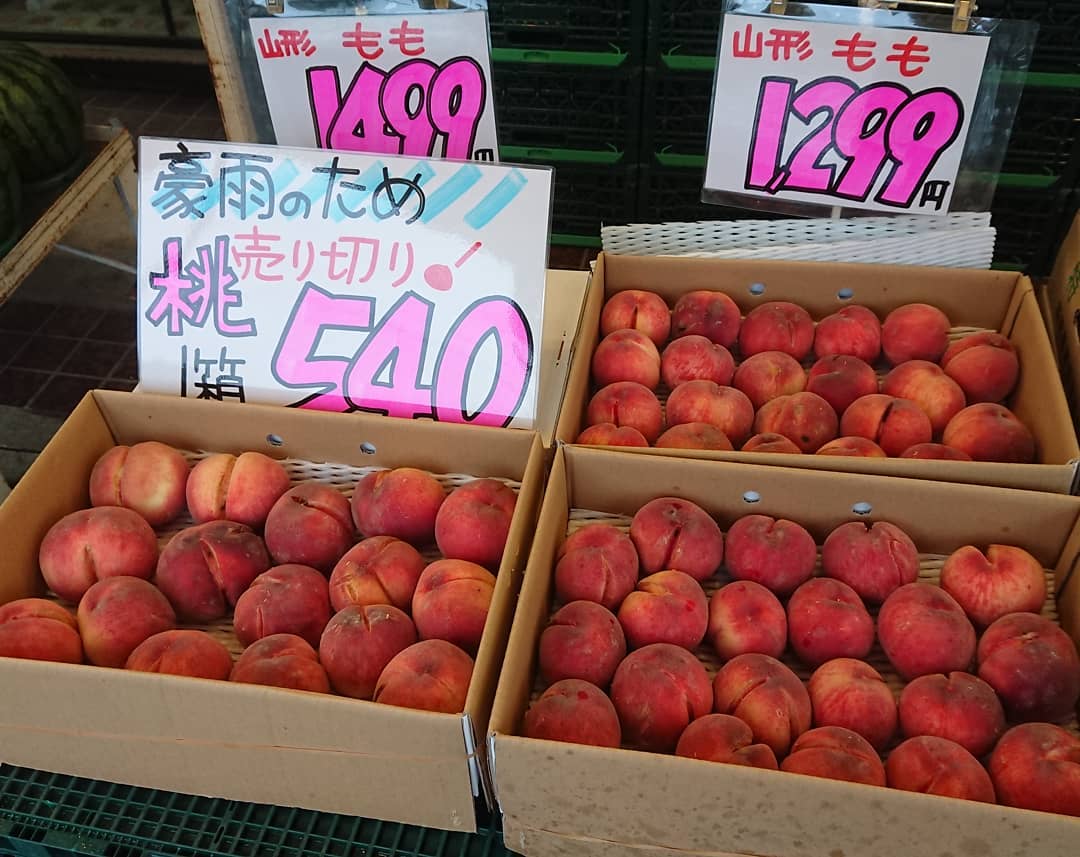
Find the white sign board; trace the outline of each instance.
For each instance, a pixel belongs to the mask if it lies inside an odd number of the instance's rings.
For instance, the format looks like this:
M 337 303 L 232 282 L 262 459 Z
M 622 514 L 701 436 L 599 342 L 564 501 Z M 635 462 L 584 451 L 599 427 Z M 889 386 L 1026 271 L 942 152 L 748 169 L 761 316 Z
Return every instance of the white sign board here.
M 277 144 L 422 157 L 494 161 L 498 158 L 486 11 L 412 15 L 361 15 L 353 17 L 251 18 L 249 24 Z
M 732 14 L 724 15 L 709 138 L 705 189 L 782 201 L 901 213 L 943 214 L 948 212 L 990 39 L 985 36 L 828 23 L 781 16 Z
M 256 401 L 338 411 L 361 411 L 499 426 L 533 428 L 537 407 L 537 357 L 541 340 L 551 187 L 550 169 L 402 158 L 229 143 L 144 138 L 139 143 L 139 386 L 147 391 L 221 400 Z

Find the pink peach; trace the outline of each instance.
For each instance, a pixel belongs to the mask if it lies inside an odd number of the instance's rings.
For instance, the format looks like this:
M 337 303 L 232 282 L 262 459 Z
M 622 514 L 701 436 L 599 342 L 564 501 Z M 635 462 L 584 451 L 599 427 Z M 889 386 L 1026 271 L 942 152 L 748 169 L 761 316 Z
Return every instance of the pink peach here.
M 176 616 L 168 601 L 162 593 L 146 580 L 132 577 L 109 577 L 96 583 L 87 590 L 78 606 L 78 627 L 87 659 L 96 666 L 122 667 L 130 655 L 143 641 L 157 633 L 176 628 Z
M 431 563 L 421 574 L 412 600 L 412 616 L 421 639 L 444 639 L 474 654 L 479 647 L 496 583 L 496 577 L 479 565 L 462 560 L 444 559 Z
M 403 611 L 389 605 L 359 606 L 352 605 L 337 613 L 326 625 L 318 645 L 319 658 L 336 693 L 358 699 L 371 699 L 380 676 L 387 665 L 395 656 L 417 642 L 417 631 L 412 621 Z
M 774 594 L 762 585 L 747 579 L 727 584 L 714 592 L 709 601 L 708 639 L 721 659 L 728 660 L 745 653 L 762 653 L 779 659 L 787 645 L 787 618 L 784 608 Z
M 296 563 L 311 566 L 327 573 L 340 559 L 352 544 L 354 532 L 348 501 L 342 493 L 327 485 L 316 483 L 305 483 L 293 487 L 278 499 L 268 515 L 264 532 L 267 548 L 276 564 Z
M 864 396 L 877 394 L 879 386 L 878 377 L 872 367 L 857 357 L 846 355 L 832 355 L 820 358 L 809 370 L 806 390 L 822 397 L 834 410 L 838 416 L 842 416 L 852 403 Z
M 755 452 L 781 454 L 802 454 L 802 450 L 792 441 L 783 435 L 775 432 L 762 432 L 753 436 L 742 446 L 741 451 L 746 452 Z
M 683 572 L 669 570 L 655 573 L 644 578 L 638 583 L 637 589 L 625 598 L 618 612 L 618 620 L 622 627 L 629 647 L 635 649 L 654 643 L 669 643 L 693 650 L 704 638 L 708 622 L 708 606 L 704 591 L 696 580 Z
M 1040 562 L 1022 548 L 1004 545 L 990 545 L 984 554 L 976 547 L 969 545 L 957 549 L 946 559 L 940 574 L 940 584 L 960 605 L 977 626 L 985 627 L 1008 613 L 1023 612 L 1037 613 L 1043 608 L 1047 592 L 1045 572 Z
M 428 545 L 434 541 L 437 515 L 446 498 L 446 493 L 440 482 L 427 472 L 412 467 L 401 467 L 395 469 L 381 470 L 368 474 L 358 482 L 351 499 L 352 520 L 362 536 L 389 535 L 418 546 Z
M 443 640 L 424 640 L 406 648 L 391 660 L 380 675 L 373 697 L 375 702 L 396 706 L 457 715 L 464 710 L 474 665 L 471 657 L 458 647 Z
M 418 551 L 407 543 L 390 536 L 375 536 L 363 540 L 348 550 L 334 568 L 329 580 L 329 599 L 335 613 L 350 605 L 363 606 L 381 604 L 387 604 L 409 611 L 417 582 L 427 563 Z
M 754 432 L 773 432 L 782 434 L 790 439 L 805 453 L 812 453 L 837 436 L 838 419 L 834 410 L 822 397 L 810 392 L 802 392 L 777 398 L 768 402 L 758 411 L 754 424 Z
M 729 348 L 737 341 L 742 320 L 739 308 L 729 296 L 721 292 L 699 290 L 686 293 L 679 298 L 673 310 L 671 332 L 673 339 L 690 335 L 700 335 L 719 345 Z
M 83 659 L 83 650 L 76 618 L 70 612 L 54 602 L 38 598 L 27 598 L 16 600 L 0 606 L 0 658 L 6 657 L 80 664 Z
M 832 531 L 826 539 L 822 549 L 822 566 L 825 575 L 843 582 L 854 589 L 863 600 L 872 603 L 881 603 L 895 590 L 918 579 L 920 565 L 918 551 L 914 543 L 906 533 L 894 524 L 881 521 L 870 524 L 854 521 L 841 525 Z
M 565 605 L 555 613 L 540 638 L 538 659 L 540 672 L 546 682 L 550 684 L 566 679 L 581 679 L 602 688 L 609 686 L 618 665 L 626 655 L 627 647 L 624 632 L 615 615 L 601 605 L 587 601 L 576 601 Z
M 990 461 L 1010 463 L 1033 463 L 1036 459 L 1036 441 L 1030 430 L 1008 408 L 990 402 L 971 405 L 957 413 L 945 428 L 942 438 L 942 443 L 960 450 L 976 461 Z
M 257 529 L 263 526 L 273 505 L 290 487 L 289 475 L 280 463 L 258 452 L 245 452 L 238 456 L 223 453 L 207 456 L 193 467 L 186 483 L 187 506 L 195 522 L 202 523 L 214 520 L 231 520 Z
M 1080 738 L 1059 727 L 1042 723 L 1029 723 L 1013 727 L 1000 740 L 991 756 L 988 767 L 999 802 L 1003 805 L 1063 815 L 1080 817 Z
M 890 456 L 896 456 L 913 445 L 930 441 L 934 432 L 930 419 L 920 407 L 911 401 L 882 394 L 873 394 L 859 398 L 846 409 L 840 422 L 840 433 L 845 436 L 857 435 L 875 441 Z
M 936 364 L 921 360 L 910 360 L 892 369 L 882 382 L 881 390 L 884 394 L 912 401 L 928 415 L 934 435 L 940 434 L 952 418 L 966 406 L 965 396 L 961 387 Z
M 713 687 L 716 713 L 735 715 L 751 727 L 755 741 L 768 745 L 779 758 L 785 755 L 794 741 L 810 727 L 812 715 L 811 701 L 805 686 L 791 670 L 775 659 L 763 654 L 744 654 L 736 657 L 722 666 L 716 675 Z
M 722 387 L 710 381 L 688 381 L 673 390 L 667 399 L 667 422 L 671 426 L 688 423 L 707 423 L 720 429 L 733 443 L 742 443 L 750 434 L 754 419 L 754 410 L 751 401 L 741 392 L 731 387 Z
M 736 717 L 722 714 L 710 714 L 695 720 L 686 728 L 679 739 L 675 752 L 679 756 L 722 763 L 778 770 L 778 764 L 773 750 L 765 743 L 754 743 L 753 733 L 748 725 Z
M 440 551 L 446 558 L 467 560 L 491 569 L 499 569 L 517 502 L 517 496 L 514 490 L 498 479 L 474 479 L 453 490 L 440 507 L 435 521 L 435 539 Z
M 715 426 L 705 423 L 686 423 L 671 427 L 661 435 L 656 442 L 656 448 L 707 450 L 722 451 L 732 451 L 733 447 L 726 434 Z
M 708 380 L 722 386 L 730 385 L 735 371 L 734 359 L 728 349 L 711 341 L 706 337 L 698 335 L 690 335 L 673 340 L 663 351 L 661 359 L 661 377 L 665 385 L 672 389 L 687 381 L 696 380 Z
M 889 787 L 901 790 L 996 804 L 995 790 L 988 773 L 971 753 L 953 741 L 933 736 L 921 736 L 906 740 L 890 752 L 886 765 L 887 780 Z
M 132 651 L 126 662 L 125 668 L 133 671 L 175 675 L 224 681 L 228 680 L 233 667 L 233 658 L 225 645 L 204 631 L 184 629 L 163 631 L 148 638 Z
M 933 674 L 918 677 L 904 687 L 899 698 L 899 718 L 903 734 L 908 737 L 927 735 L 948 739 L 963 747 L 974 756 L 981 757 L 991 750 L 1005 730 L 1005 714 L 1000 700 L 992 687 L 982 680 L 966 672 L 952 672 L 947 675 Z
M 969 402 L 973 403 L 1002 401 L 1012 392 L 1018 380 L 1020 367 L 1014 346 L 1008 338 L 996 332 L 981 332 L 963 338 L 953 343 L 941 358 L 941 366 L 949 377 L 959 384 Z
M 603 423 L 610 423 L 616 426 L 633 428 L 640 432 L 648 443 L 654 442 L 663 431 L 664 417 L 660 402 L 650 389 L 634 382 L 619 382 L 600 389 L 591 399 L 587 407 L 586 422 L 591 426 Z
M 229 678 L 233 682 L 268 686 L 319 693 L 330 693 L 330 685 L 325 671 L 314 648 L 298 636 L 286 634 L 275 634 L 261 639 L 247 648 L 236 661 Z
M 933 673 L 966 670 L 974 655 L 976 640 L 975 630 L 959 605 L 947 592 L 929 583 L 916 582 L 901 586 L 889 595 L 882 605 L 878 615 L 878 638 L 887 657 L 899 674 L 906 680 Z
M 718 525 L 701 507 L 690 501 L 671 497 L 661 497 L 651 501 L 639 509 L 632 519 L 629 533 L 639 557 L 642 569 L 647 575 L 666 570 L 682 571 L 698 581 L 706 580 L 717 571 L 724 557 L 724 538 Z
M 749 580 L 759 583 L 779 595 L 786 596 L 811 577 L 817 558 L 817 549 L 812 536 L 800 525 L 792 521 L 761 515 L 749 515 L 741 518 L 732 525 L 727 536 L 727 568 L 732 577 L 738 580 Z
M 882 350 L 890 363 L 896 365 L 912 360 L 938 361 L 946 351 L 951 321 L 941 310 L 927 304 L 913 303 L 898 308 L 889 313 L 882 326 Z
M 855 357 L 872 364 L 878 357 L 881 347 L 881 323 L 875 314 L 867 308 L 859 305 L 851 305 L 844 307 L 821 320 L 816 327 L 814 341 L 814 353 L 819 358 L 836 355 L 846 355 Z
M 855 590 L 841 581 L 826 577 L 807 580 L 792 594 L 787 606 L 789 641 L 797 657 L 811 668 L 836 658 L 866 658 L 874 643 L 874 622 Z
M 752 355 L 742 362 L 734 373 L 733 386 L 745 394 L 751 401 L 755 409 L 759 409 L 767 402 L 780 396 L 802 392 L 806 386 L 807 379 L 806 372 L 797 360 L 783 351 L 766 351 Z
M 884 750 L 890 743 L 896 730 L 898 718 L 897 705 L 892 692 L 879 672 L 863 660 L 848 658 L 838 658 L 823 663 L 814 671 L 807 686 L 811 701 L 815 726 L 840 726 L 858 733 L 879 751 Z
M 836 726 L 825 726 L 810 730 L 799 736 L 791 748 L 791 753 L 781 762 L 781 771 L 874 786 L 885 786 L 887 781 L 885 769 L 876 751 L 862 736 L 851 730 Z
M 247 646 L 261 638 L 280 633 L 295 634 L 316 648 L 331 615 L 327 583 L 322 574 L 311 567 L 295 564 L 275 566 L 256 577 L 249 588 L 236 601 L 233 621 L 235 634 L 242 645 Z
M 99 458 L 91 472 L 89 488 L 92 506 L 120 506 L 130 508 L 141 515 L 153 526 L 163 525 L 179 516 L 185 508 L 185 492 L 189 469 L 186 459 L 179 451 L 165 444 L 154 441 L 146 441 L 130 446 L 116 446 Z
M 576 438 L 575 443 L 583 445 L 634 447 L 644 448 L 650 446 L 648 442 L 638 429 L 627 426 L 617 426 L 613 423 L 600 423 L 586 428 Z
M 633 381 L 654 390 L 658 386 L 660 378 L 660 354 L 656 346 L 648 336 L 635 330 L 617 330 L 604 337 L 595 350 L 592 361 L 592 376 L 598 387 L 622 381 Z
M 526 737 L 602 747 L 617 748 L 621 742 L 621 733 L 618 715 L 611 701 L 600 688 L 586 681 L 567 679 L 553 684 L 528 709 L 524 718 L 523 733 Z
M 886 458 L 885 452 L 875 442 L 862 437 L 854 436 L 837 438 L 826 443 L 817 450 L 816 455 L 851 457 Z
M 555 588 L 558 598 L 564 602 L 586 600 L 600 604 L 612 611 L 617 610 L 622 601 L 635 588 L 638 578 L 639 558 L 633 542 L 628 535 L 609 524 L 590 524 L 579 529 L 564 542 L 560 549 L 555 570 Z
M 658 347 L 662 346 L 669 336 L 671 325 L 671 314 L 667 305 L 658 294 L 642 290 L 629 290 L 617 293 L 607 300 L 601 312 L 600 326 L 602 335 L 607 335 L 619 329 L 631 329 L 640 331 L 648 336 Z
M 739 332 L 739 346 L 744 358 L 766 351 L 782 351 L 801 362 L 810 352 L 814 338 L 814 324 L 806 310 L 790 302 L 775 301 L 764 303 L 752 310 L 745 318 Z

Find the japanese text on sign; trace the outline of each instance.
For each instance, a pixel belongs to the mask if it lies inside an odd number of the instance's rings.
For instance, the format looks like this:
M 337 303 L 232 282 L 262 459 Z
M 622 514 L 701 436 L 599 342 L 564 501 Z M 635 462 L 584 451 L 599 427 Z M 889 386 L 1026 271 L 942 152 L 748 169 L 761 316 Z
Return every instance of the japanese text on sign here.
M 490 425 L 530 426 L 535 416 L 535 349 L 542 323 L 546 230 L 522 227 L 548 222 L 551 171 L 220 143 L 142 139 L 141 162 L 155 167 L 140 174 L 140 381 L 147 390 L 218 400 L 263 401 L 337 411 L 362 411 Z
M 989 41 L 985 37 L 806 21 L 792 23 L 773 17 L 727 14 L 723 25 L 705 183 L 706 189 L 774 199 L 886 211 L 935 214 L 948 212 Z
M 484 12 L 462 12 L 405 18 L 382 15 L 276 19 L 254 18 L 249 21 L 277 143 L 373 153 L 494 161 L 498 152 L 490 85 L 491 78 L 486 20 Z

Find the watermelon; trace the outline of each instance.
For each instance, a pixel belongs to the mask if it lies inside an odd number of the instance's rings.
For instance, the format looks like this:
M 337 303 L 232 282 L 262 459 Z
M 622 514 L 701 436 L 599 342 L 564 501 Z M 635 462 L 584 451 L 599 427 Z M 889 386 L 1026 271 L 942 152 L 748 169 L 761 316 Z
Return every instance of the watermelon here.
M 20 178 L 12 157 L 4 146 L 0 143 L 0 258 L 18 241 L 20 230 L 20 219 L 22 198 Z
M 0 138 L 8 148 L 24 185 L 39 185 L 69 177 L 81 164 L 84 151 L 83 120 L 82 106 L 74 86 L 54 63 L 25 45 L 13 42 L 0 42 Z

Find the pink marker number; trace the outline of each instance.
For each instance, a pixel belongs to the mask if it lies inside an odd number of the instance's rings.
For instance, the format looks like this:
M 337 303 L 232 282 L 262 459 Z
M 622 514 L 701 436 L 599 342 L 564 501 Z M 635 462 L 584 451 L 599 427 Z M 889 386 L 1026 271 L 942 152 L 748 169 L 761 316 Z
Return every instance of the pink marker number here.
M 437 419 L 449 422 L 468 422 L 481 425 L 507 426 L 522 404 L 533 366 L 534 350 L 532 335 L 522 310 L 516 303 L 504 297 L 491 297 L 478 300 L 465 311 L 452 328 L 438 358 L 433 395 Z M 470 410 L 468 402 L 473 377 L 478 368 L 477 354 L 489 339 L 497 346 L 498 355 L 489 387 L 482 402 Z
M 413 59 L 396 66 L 387 76 L 378 95 L 386 121 L 400 137 L 400 154 L 429 157 L 433 152 L 436 132 L 429 115 L 429 93 L 437 68 L 434 63 L 421 59 Z
M 809 136 L 803 139 L 793 151 L 787 167 L 788 177 L 783 180 L 783 189 L 815 192 L 826 191 L 833 185 L 835 167 L 821 164 L 821 160 L 832 144 L 832 126 L 834 117 L 858 89 L 852 82 L 837 78 L 824 78 L 797 92 L 792 104 L 792 111 L 803 123 L 810 124 L 816 116 L 824 114 L 823 121 Z
M 789 78 L 764 78 L 761 85 L 748 161 L 746 188 L 773 191 L 777 183 L 782 181 L 780 165 L 787 122 L 795 81 Z
M 484 75 L 474 59 L 461 57 L 450 61 L 440 68 L 432 81 L 428 103 L 431 122 L 446 138 L 444 157 L 451 159 L 469 159 L 476 134 L 486 101 L 486 91 Z
M 963 106 L 958 97 L 948 89 L 927 89 L 908 100 L 895 115 L 887 127 L 886 140 L 890 155 L 897 165 L 888 177 L 882 190 L 876 197 L 879 202 L 905 208 L 910 206 L 920 188 L 941 155 L 957 138 L 963 122 Z
M 345 395 L 353 408 L 404 418 L 431 415 L 431 391 L 420 383 L 434 305 L 409 291 L 390 309 L 371 332 L 345 372 Z
M 869 85 L 846 103 L 837 116 L 833 130 L 833 146 L 847 161 L 839 174 L 834 193 L 841 197 L 862 201 L 868 197 L 889 156 L 886 144 L 886 132 L 890 118 L 910 94 L 905 88 L 893 83 L 881 83 Z

